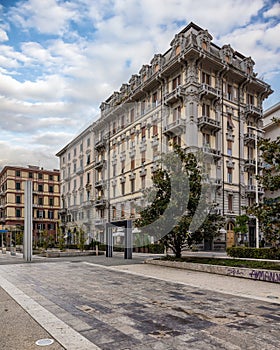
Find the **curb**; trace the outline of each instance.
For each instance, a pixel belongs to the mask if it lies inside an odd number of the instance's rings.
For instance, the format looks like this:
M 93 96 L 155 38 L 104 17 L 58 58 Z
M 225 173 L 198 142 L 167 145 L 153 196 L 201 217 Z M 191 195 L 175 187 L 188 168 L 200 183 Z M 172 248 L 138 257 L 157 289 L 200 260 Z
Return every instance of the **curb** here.
M 157 260 L 151 259 L 146 259 L 145 262 L 146 264 L 150 264 L 175 268 L 197 271 L 210 273 L 224 275 L 232 277 L 237 277 L 273 283 L 280 283 L 280 271 L 273 270 L 257 269 L 237 267 L 232 267 L 216 265 L 203 264 L 172 261 Z

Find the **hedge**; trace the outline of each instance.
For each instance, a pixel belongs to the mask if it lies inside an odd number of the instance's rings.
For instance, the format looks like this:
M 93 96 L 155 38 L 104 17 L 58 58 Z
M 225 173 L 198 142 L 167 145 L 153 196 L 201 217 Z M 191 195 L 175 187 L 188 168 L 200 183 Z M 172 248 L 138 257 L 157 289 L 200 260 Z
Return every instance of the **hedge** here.
M 227 254 L 232 257 L 243 258 L 268 259 L 279 260 L 280 258 L 280 248 L 258 248 L 238 247 L 231 247 L 226 249 Z

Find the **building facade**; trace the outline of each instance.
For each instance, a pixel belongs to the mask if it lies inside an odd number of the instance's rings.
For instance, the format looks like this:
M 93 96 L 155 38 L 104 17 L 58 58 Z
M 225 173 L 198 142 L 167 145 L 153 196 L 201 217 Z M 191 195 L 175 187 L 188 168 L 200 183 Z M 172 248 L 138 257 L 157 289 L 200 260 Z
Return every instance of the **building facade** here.
M 93 164 L 89 177 L 91 205 L 89 209 L 93 218 L 93 234 L 96 239 L 104 241 L 104 223 L 136 218 L 137 214 L 135 207 L 144 205 L 142 192 L 150 186 L 153 173 L 160 165 L 161 155 L 171 150 L 171 143 L 177 143 L 187 151 L 195 152 L 199 151 L 204 154 L 204 166 L 207 174 L 205 181 L 211 183 L 214 189 L 209 200 L 214 203 L 217 211 L 227 219 L 227 235 L 223 238 L 228 246 L 236 243 L 237 238 L 233 232 L 236 216 L 242 213 L 242 207 L 260 199 L 264 191 L 255 184 L 255 173 L 261 171 L 261 163 L 256 163 L 258 155 L 255 140 L 262 135 L 263 119 L 262 102 L 272 92 L 269 85 L 258 79 L 254 69 L 254 61 L 238 52 L 229 45 L 219 47 L 212 42 L 212 36 L 205 30 L 191 23 L 174 37 L 167 52 L 154 55 L 150 63 L 143 65 L 138 74 L 135 74 L 105 101 L 100 104 L 101 116 L 90 128 L 94 144 L 91 148 Z M 252 223 L 249 236 L 250 245 L 254 245 L 254 226 Z M 71 150 L 67 149 L 58 153 L 61 161 Z M 67 180 L 67 175 L 62 177 L 62 189 Z M 71 179 L 72 183 L 79 177 L 77 173 Z M 69 203 L 73 203 L 74 198 L 71 194 Z M 63 172 L 63 162 L 61 168 Z
M 0 173 L 0 225 L 11 232 L 23 232 L 24 222 L 24 185 L 25 181 L 32 181 L 33 185 L 33 234 L 35 242 L 45 232 L 51 235 L 57 240 L 57 228 L 59 219 L 60 199 L 60 175 L 59 170 L 50 171 L 36 166 L 21 167 L 15 166 L 5 166 Z
M 280 102 L 276 104 L 267 109 L 264 113 L 264 137 L 272 140 L 276 140 L 280 135 L 280 123 L 276 121 L 280 119 Z M 268 191 L 266 191 L 265 196 L 267 198 L 280 198 L 280 190 L 272 192 Z
M 93 209 L 94 191 L 94 167 L 95 163 L 94 154 L 94 125 L 91 125 L 60 151 L 56 154 L 60 159 L 61 187 L 61 208 L 60 213 L 62 230 L 67 238 L 69 243 L 74 243 L 74 234 L 76 230 L 84 230 L 88 242 L 93 238 L 94 228 L 94 213 Z

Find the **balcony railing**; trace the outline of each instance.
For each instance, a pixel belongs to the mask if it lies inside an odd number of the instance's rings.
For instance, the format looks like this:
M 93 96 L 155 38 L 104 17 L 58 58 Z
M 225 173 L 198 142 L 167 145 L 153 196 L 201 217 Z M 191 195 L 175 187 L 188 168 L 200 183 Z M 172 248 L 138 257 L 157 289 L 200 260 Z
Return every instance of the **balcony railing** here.
M 104 227 L 104 226 L 106 223 L 106 219 L 104 218 L 99 218 L 94 220 L 94 225 L 97 227 Z
M 186 120 L 180 118 L 167 125 L 164 128 L 163 132 L 167 134 L 175 134 L 175 135 L 180 133 L 183 132 L 186 126 Z
M 198 126 L 200 129 L 201 130 L 206 130 L 206 129 L 210 131 L 215 132 L 221 129 L 220 122 L 214 119 L 207 116 L 203 116 L 198 119 Z
M 94 146 L 96 150 L 98 150 L 102 148 L 105 148 L 106 144 L 106 141 L 103 139 L 101 139 L 95 142 L 95 146 Z
M 257 118 L 261 118 L 263 113 L 262 114 L 262 109 L 251 104 L 248 104 L 245 108 L 245 112 L 246 116 L 252 116 Z
M 97 199 L 94 203 L 95 207 L 106 207 L 106 203 L 107 203 L 106 199 L 102 198 L 104 199 Z
M 201 151 L 205 154 L 210 155 L 215 159 L 217 159 L 221 157 L 221 151 L 216 149 L 214 149 L 208 146 L 203 146 L 202 148 L 201 146 Z
M 211 86 L 207 84 L 202 84 L 199 89 L 199 91 L 200 97 L 204 96 L 210 99 L 218 98 L 221 97 L 221 90 L 218 89 Z
M 183 88 L 180 86 L 179 86 L 173 90 L 172 91 L 165 94 L 164 97 L 164 102 L 167 104 L 171 104 L 177 101 L 183 96 L 184 92 L 184 88 Z
M 105 181 L 103 180 L 99 180 L 95 182 L 95 188 L 99 188 L 104 186 L 105 185 Z
M 251 194 L 257 193 L 256 192 L 256 186 L 254 185 L 247 185 L 245 189 L 246 193 Z M 260 187 L 258 187 L 258 192 L 259 194 L 263 194 L 264 192 L 264 188 Z
M 102 160 L 96 160 L 94 166 L 95 169 L 100 169 L 105 165 L 106 161 L 105 159 L 100 159 Z

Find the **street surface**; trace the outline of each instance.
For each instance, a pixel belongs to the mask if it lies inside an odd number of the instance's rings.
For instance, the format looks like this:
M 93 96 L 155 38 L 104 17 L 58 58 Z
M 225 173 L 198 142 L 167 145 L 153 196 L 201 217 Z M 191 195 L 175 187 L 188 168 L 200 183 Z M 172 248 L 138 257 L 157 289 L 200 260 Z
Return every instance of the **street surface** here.
M 39 259 L 40 263 L 16 264 L 0 263 L 0 286 L 6 290 L 62 347 L 55 348 L 51 345 L 44 348 L 54 349 L 87 350 L 93 349 L 116 350 L 122 349 L 145 350 L 187 350 L 191 349 L 200 350 L 222 349 L 231 350 L 245 349 L 250 350 L 280 350 L 280 296 L 279 285 L 266 282 L 246 280 L 237 278 L 149 265 L 141 264 L 145 256 L 136 256 L 131 260 L 124 260 L 122 255 L 116 253 L 113 258 L 97 257 L 58 259 Z M 5 348 L 2 350 L 18 350 Z M 23 347 L 17 349 L 29 350 Z

